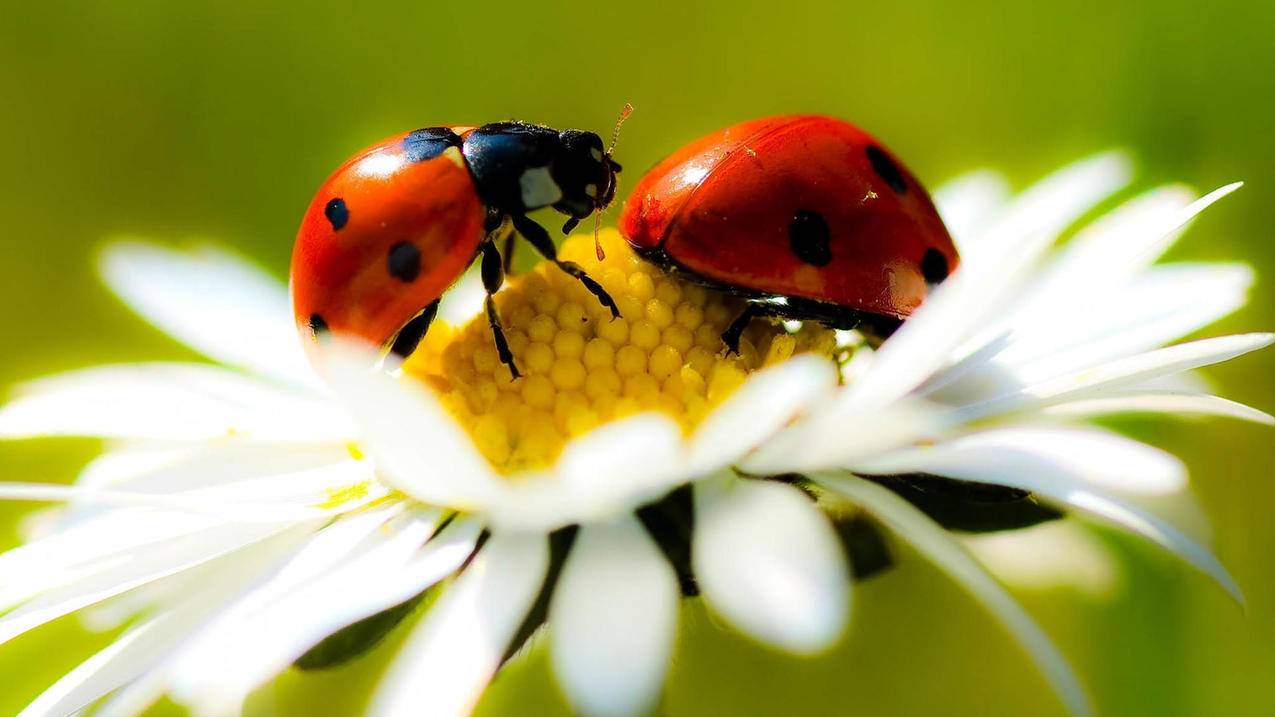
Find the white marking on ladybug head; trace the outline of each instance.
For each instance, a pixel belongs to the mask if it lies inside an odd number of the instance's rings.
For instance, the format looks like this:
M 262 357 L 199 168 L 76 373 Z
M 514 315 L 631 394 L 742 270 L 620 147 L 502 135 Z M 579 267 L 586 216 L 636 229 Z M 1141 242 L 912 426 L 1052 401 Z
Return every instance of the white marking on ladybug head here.
M 590 156 L 596 161 L 600 162 L 603 156 L 601 150 L 594 148 L 590 148 Z
M 552 177 L 548 167 L 536 167 L 527 169 L 521 176 L 519 180 L 522 203 L 528 209 L 543 207 L 553 204 L 563 198 L 563 192 Z
M 598 195 L 598 188 L 596 184 L 590 183 L 585 185 L 584 190 L 585 194 L 591 198 L 596 199 Z

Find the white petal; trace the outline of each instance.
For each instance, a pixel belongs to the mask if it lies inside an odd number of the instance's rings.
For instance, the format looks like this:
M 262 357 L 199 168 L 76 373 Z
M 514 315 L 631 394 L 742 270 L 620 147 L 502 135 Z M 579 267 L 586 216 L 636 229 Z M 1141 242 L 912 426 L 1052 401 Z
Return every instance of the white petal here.
M 1275 334 L 1241 334 L 1188 342 L 1136 355 L 1046 381 L 994 398 L 964 407 L 957 411 L 959 419 L 967 421 L 1029 406 L 1041 407 L 1069 400 L 1099 396 L 1104 392 L 1138 385 L 1147 381 L 1228 360 L 1269 345 L 1275 340 Z
M 317 381 L 303 353 L 285 285 L 234 254 L 208 247 L 184 253 L 138 242 L 119 242 L 109 247 L 102 257 L 101 270 L 105 281 L 129 306 L 165 332 L 213 359 L 288 383 L 317 386 Z
M 477 703 L 540 590 L 548 565 L 547 544 L 543 537 L 520 534 L 496 533 L 410 636 L 376 691 L 368 714 L 378 717 L 414 717 L 425 714 L 435 717 L 467 716 Z
M 1118 152 L 1109 152 L 1080 160 L 1049 175 L 1017 196 L 980 238 L 962 255 L 962 263 L 979 267 L 980 272 L 995 273 L 996 268 L 1011 265 L 1014 245 L 1032 241 L 1032 237 L 1043 237 L 1050 241 L 1091 208 L 1127 184 L 1132 174 L 1129 158 Z
M 798 654 L 813 654 L 828 648 L 839 638 L 847 620 L 850 594 L 846 557 L 830 523 L 810 498 L 794 487 L 770 481 L 737 480 L 721 485 L 705 483 L 696 487 L 696 518 L 692 554 L 695 575 L 709 605 L 739 630 L 767 644 Z
M 80 474 L 76 484 L 88 487 L 115 486 L 132 491 L 167 494 L 214 487 L 234 482 L 298 473 L 351 460 L 349 446 L 334 443 L 313 445 L 278 444 L 238 441 L 227 443 L 200 444 L 194 447 L 180 446 L 130 444 L 98 456 Z
M 689 448 L 694 473 L 706 474 L 728 466 L 782 428 L 808 406 L 836 390 L 836 368 L 827 358 L 810 355 L 797 357 L 753 374 L 732 396 L 705 418 L 692 435 Z
M 125 559 L 107 563 L 62 587 L 48 591 L 0 618 L 0 644 L 57 618 L 132 589 L 191 568 L 279 533 L 285 526 L 265 524 L 243 524 L 213 528 L 132 552 Z M 292 529 L 304 533 L 314 529 L 315 525 L 309 524 Z
M 985 430 L 930 446 L 905 449 L 860 462 L 853 467 L 856 472 L 882 474 L 926 473 L 955 468 L 969 475 L 975 465 L 992 467 L 993 471 L 980 478 L 967 479 L 997 482 L 1003 476 L 1019 471 L 1062 476 L 1099 487 L 1129 493 L 1165 494 L 1181 490 L 1186 484 L 1186 467 L 1171 454 L 1117 434 L 1089 428 L 1023 426 Z
M 991 446 L 959 439 L 950 443 L 927 448 L 907 449 L 856 468 L 867 473 L 927 473 L 959 479 L 993 483 L 1026 490 L 1070 506 L 1140 535 L 1170 551 L 1214 579 L 1238 601 L 1242 601 L 1238 587 L 1227 571 L 1209 551 L 1178 529 L 1101 488 L 1119 475 L 1113 475 L 1102 481 L 1092 480 L 1101 465 L 1086 465 L 1087 461 L 1102 458 L 1077 455 L 1066 461 L 1056 454 L 1043 459 L 1031 449 Z
M 76 485 L 92 489 L 115 489 L 132 493 L 170 494 L 252 481 L 267 480 L 275 476 L 300 474 L 334 465 L 351 463 L 350 447 L 337 444 L 288 444 L 233 441 L 179 446 L 129 444 L 103 454 L 91 461 L 79 475 Z M 101 502 L 90 499 L 71 502 L 65 525 L 99 514 L 108 508 Z M 259 501 L 261 496 L 245 484 L 247 501 Z M 350 478 L 355 478 L 353 465 Z
M 1079 369 L 1159 347 L 1214 322 L 1245 305 L 1254 274 L 1248 266 L 1229 264 L 1176 264 L 1149 268 L 1129 284 L 1109 289 L 1095 283 L 1051 309 L 1023 313 L 1015 327 L 1012 344 L 995 359 L 999 363 L 1012 367 L 1018 379 L 1034 383 Z
M 1090 417 L 1126 413 L 1142 413 L 1165 414 L 1176 417 L 1192 415 L 1226 417 L 1268 425 L 1275 425 L 1275 416 L 1240 403 L 1208 394 L 1180 391 L 1169 391 L 1154 389 L 1128 389 L 1110 392 L 1100 397 L 1063 403 L 1046 408 L 1044 414 L 1073 418 Z
M 307 394 L 290 391 L 223 369 L 204 365 L 155 363 L 119 365 L 87 369 L 36 381 L 21 388 L 19 397 L 0 409 L 0 438 L 25 438 L 43 436 L 90 436 L 112 438 L 194 441 L 246 437 L 264 440 L 313 442 L 348 440 L 353 431 L 347 417 L 329 402 Z
M 607 524 L 585 525 L 577 535 L 555 591 L 549 615 L 552 660 L 556 673 L 575 709 L 582 714 L 609 716 L 646 714 L 656 703 L 670 661 L 678 611 L 679 587 L 673 570 L 657 546 L 632 516 Z
M 741 460 L 738 467 L 753 475 L 772 475 L 820 470 L 848 465 L 865 456 L 872 456 L 936 434 L 947 425 L 945 416 L 937 407 L 912 399 L 901 400 L 879 408 L 864 407 L 853 402 L 837 399 L 812 409 L 810 413 L 762 445 L 757 451 Z
M 234 555 L 221 558 L 199 569 L 200 582 L 190 588 L 172 608 L 131 629 L 110 645 L 71 671 L 44 692 L 21 713 L 21 717 L 58 717 L 76 712 L 111 691 L 121 687 L 156 669 L 197 627 L 236 593 L 295 548 L 304 535 L 289 532 L 266 540 Z M 134 711 L 139 714 L 151 701 L 147 701 Z
M 568 443 L 556 465 L 549 471 L 519 476 L 516 480 L 504 482 L 487 507 L 487 516 L 492 524 L 508 529 L 547 531 L 575 523 L 610 519 L 659 498 L 694 475 L 683 452 L 683 442 L 679 426 L 664 414 L 648 413 L 607 424 Z
M 372 354 L 367 350 L 345 344 L 333 344 L 323 352 L 324 374 L 333 389 L 363 427 L 362 445 L 375 460 L 380 474 L 397 488 L 425 503 L 469 510 L 489 504 L 503 482 L 494 472 L 467 435 L 428 389 L 409 376 L 393 377 L 384 371 L 373 368 Z
M 263 522 L 272 523 L 320 517 L 321 510 L 299 506 L 276 506 L 264 503 L 221 503 L 209 502 L 191 495 L 172 496 L 52 484 L 0 482 L 0 500 L 62 501 L 118 508 L 155 508 L 236 522 Z
M 1092 715 L 1092 707 L 1079 682 L 1064 658 L 1046 635 L 1023 609 L 972 557 L 965 548 L 950 537 L 940 526 L 904 500 L 883 487 L 852 476 L 829 474 L 816 474 L 811 477 L 826 487 L 851 499 L 876 516 L 977 598 L 1011 633 L 1027 651 L 1072 714 L 1079 715 Z
M 0 609 L 5 609 L 45 590 L 68 585 L 104 570 L 128 563 L 131 556 L 142 555 L 172 543 L 185 540 L 204 531 L 215 531 L 224 528 L 224 521 L 196 514 L 134 509 L 113 511 L 55 533 L 43 539 L 22 545 L 0 554 Z M 253 535 L 261 525 L 244 525 L 244 535 Z M 0 490 L 10 485 L 0 483 Z
M 181 701 L 189 705 L 216 704 L 223 694 L 246 694 L 286 667 L 327 636 L 344 627 L 406 601 L 456 570 L 473 551 L 480 528 L 474 521 L 455 520 L 436 539 L 421 547 L 434 528 L 438 513 L 426 512 L 406 515 L 386 526 L 371 525 L 376 532 L 343 535 L 345 546 L 329 545 L 321 555 L 314 552 L 321 535 L 271 580 L 252 592 L 208 627 L 173 666 L 173 694 Z
M 1240 188 L 1243 183 L 1232 183 L 1192 201 L 1194 195 L 1186 188 L 1171 186 L 1150 191 L 1126 203 L 1080 232 L 1067 246 L 1055 268 L 1060 276 L 1071 277 L 1071 290 L 1059 289 L 1069 295 L 1089 281 L 1103 283 L 1126 276 L 1153 263 L 1170 247 L 1193 218 L 1217 201 Z
M 981 236 L 990 220 L 1005 208 L 1010 198 L 1010 188 L 1004 177 L 993 171 L 983 170 L 969 173 L 944 183 L 933 192 L 934 201 L 961 254 L 965 254 L 975 250 L 974 245 Z

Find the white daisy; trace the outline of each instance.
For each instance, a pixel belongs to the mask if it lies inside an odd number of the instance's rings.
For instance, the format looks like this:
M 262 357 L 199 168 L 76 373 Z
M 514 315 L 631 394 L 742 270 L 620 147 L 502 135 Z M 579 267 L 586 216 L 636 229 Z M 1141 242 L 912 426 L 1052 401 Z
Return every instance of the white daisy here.
M 954 182 L 936 196 L 962 251 L 962 265 L 897 333 L 875 352 L 858 345 L 839 377 L 825 357 L 832 345 L 812 326 L 792 335 L 762 326 L 738 362 L 700 354 L 675 331 L 683 317 L 715 338 L 711 306 L 724 300 L 619 273 L 616 298 L 655 301 L 648 321 L 665 332 L 648 342 L 642 322 L 597 344 L 550 331 L 541 341 L 535 321 L 555 311 L 560 326 L 574 325 L 568 284 L 541 280 L 538 294 L 503 291 L 503 302 L 528 306 L 525 343 L 514 348 L 532 374 L 519 385 L 492 383 L 486 347 L 435 331 L 401 374 L 366 370 L 366 355 L 339 345 L 323 355 L 323 379 L 313 375 L 297 345 L 283 287 L 232 257 L 209 249 L 188 255 L 129 243 L 110 250 L 104 263 L 106 280 L 127 302 L 161 328 L 227 366 L 160 364 L 97 368 L 36 382 L 0 411 L 0 436 L 89 435 L 116 441 L 71 487 L 0 483 L 0 497 L 67 502 L 47 532 L 0 558 L 0 642 L 76 610 L 108 627 L 142 614 L 120 638 L 43 693 L 23 714 L 65 715 L 105 697 L 104 714 L 135 714 L 166 693 L 201 714 L 235 713 L 245 695 L 342 628 L 395 607 L 402 614 L 427 587 L 441 586 L 374 696 L 372 714 L 466 714 L 525 633 L 547 620 L 551 662 L 572 705 L 589 714 L 636 714 L 655 705 L 673 647 L 679 594 L 696 591 L 727 622 L 759 640 L 801 654 L 832 645 L 844 629 L 850 597 L 845 547 L 831 520 L 858 506 L 936 562 L 984 602 L 1022 642 L 1074 713 L 1089 711 L 1083 692 L 1049 639 L 958 541 L 909 499 L 945 521 L 970 503 L 960 492 L 984 488 L 935 476 L 1002 486 L 995 498 L 1041 510 L 1034 499 L 1119 525 L 1171 549 L 1239 595 L 1233 581 L 1205 548 L 1140 505 L 1141 497 L 1180 490 L 1186 470 L 1162 451 L 1080 423 L 1086 417 L 1126 411 L 1223 415 L 1271 423 L 1267 414 L 1205 394 L 1187 371 L 1268 345 L 1271 335 L 1229 336 L 1159 348 L 1242 306 L 1252 276 L 1242 265 L 1152 265 L 1194 215 L 1235 186 L 1196 199 L 1179 187 L 1156 190 L 1127 202 L 1050 254 L 1057 235 L 1124 184 L 1129 170 L 1121 156 L 1105 155 L 1070 166 L 1011 201 L 1000 179 L 985 173 Z M 539 375 L 529 358 L 535 344 L 554 347 Z M 625 387 L 607 392 L 612 368 Z

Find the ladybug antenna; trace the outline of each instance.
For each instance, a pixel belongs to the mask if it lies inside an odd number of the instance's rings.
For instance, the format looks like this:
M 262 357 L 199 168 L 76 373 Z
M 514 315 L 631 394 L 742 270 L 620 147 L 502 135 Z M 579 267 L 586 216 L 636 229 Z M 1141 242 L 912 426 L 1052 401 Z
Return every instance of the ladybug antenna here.
M 606 152 L 608 159 L 613 154 L 619 138 L 621 128 L 624 123 L 632 113 L 634 109 L 632 105 L 626 102 L 619 115 L 616 123 L 614 127 L 610 144 Z
M 624 123 L 632 113 L 634 108 L 631 103 L 625 102 L 614 127 L 610 143 L 605 153 L 606 160 L 610 161 L 619 139 L 621 128 Z M 594 224 L 595 252 L 598 260 L 603 261 L 606 257 L 600 243 L 600 236 L 601 214 L 604 207 L 599 207 L 594 214 Z M 618 166 L 611 162 L 615 166 L 618 172 Z

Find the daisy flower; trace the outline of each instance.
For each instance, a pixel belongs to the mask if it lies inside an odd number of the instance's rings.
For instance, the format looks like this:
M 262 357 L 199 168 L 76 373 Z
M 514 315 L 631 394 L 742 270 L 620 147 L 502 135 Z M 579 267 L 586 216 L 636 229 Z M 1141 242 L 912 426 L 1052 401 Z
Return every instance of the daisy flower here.
M 216 249 L 182 253 L 139 244 L 116 244 L 102 262 L 106 281 L 127 303 L 162 329 L 222 364 L 144 364 L 95 368 L 30 383 L 0 412 L 0 437 L 97 436 L 110 443 L 73 486 L 0 483 L 0 498 L 60 502 L 27 543 L 0 556 L 0 642 L 78 610 L 93 627 L 127 627 L 117 639 L 38 696 L 23 715 L 65 715 L 95 704 L 99 715 L 138 714 L 165 694 L 199 714 L 235 714 L 248 693 L 291 665 L 322 668 L 367 648 L 419 605 L 429 602 L 372 698 L 369 714 L 467 714 L 506 659 L 543 631 L 557 677 L 573 707 L 588 714 L 637 714 L 655 707 L 672 652 L 681 596 L 699 596 L 728 624 L 762 642 L 799 654 L 819 653 L 840 637 L 851 610 L 850 553 L 879 525 L 907 541 L 980 599 L 1018 639 L 1074 714 L 1090 711 L 1083 690 L 1050 640 L 950 531 L 1032 524 L 1066 511 L 1123 528 L 1173 551 L 1238 597 L 1238 587 L 1205 547 L 1146 507 L 1149 498 L 1182 491 L 1186 469 L 1168 453 L 1085 423 L 1088 418 L 1126 412 L 1221 415 L 1271 424 L 1265 413 L 1210 395 L 1191 370 L 1268 345 L 1270 334 L 1226 336 L 1164 346 L 1241 307 L 1253 277 L 1244 265 L 1154 264 L 1196 214 L 1238 185 L 1197 198 L 1183 187 L 1160 188 L 1126 201 L 1055 249 L 1058 236 L 1129 181 L 1124 157 L 1105 154 L 1067 167 L 1013 199 L 997 175 L 980 173 L 955 181 L 935 195 L 962 253 L 962 265 L 891 338 L 873 349 L 856 333 L 754 321 L 736 357 L 718 351 L 735 301 L 663 275 L 634 257 L 614 232 L 605 233 L 606 260 L 594 259 L 591 242 L 568 240 L 562 254 L 584 265 L 617 301 L 625 318 L 611 322 L 572 281 L 542 265 L 496 296 L 523 379 L 512 380 L 460 285 L 417 353 L 401 366 L 370 370 L 367 349 L 338 344 L 316 347 L 316 375 L 301 350 L 283 286 L 258 270 Z

